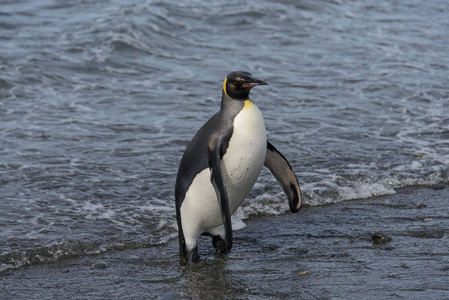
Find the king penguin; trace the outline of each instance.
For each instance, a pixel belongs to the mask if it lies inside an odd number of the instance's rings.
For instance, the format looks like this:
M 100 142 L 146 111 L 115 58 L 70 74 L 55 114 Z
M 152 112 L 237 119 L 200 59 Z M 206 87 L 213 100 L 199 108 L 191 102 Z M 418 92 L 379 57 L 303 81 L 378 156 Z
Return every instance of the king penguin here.
M 281 186 L 289 201 L 290 210 L 295 214 L 301 207 L 302 199 L 300 187 L 297 179 L 290 165 L 286 159 L 267 139 L 264 121 L 261 111 L 249 98 L 249 93 L 252 88 L 259 85 L 268 85 L 264 81 L 256 79 L 248 72 L 232 72 L 224 80 L 220 110 L 207 121 L 199 130 L 188 145 L 181 160 L 177 176 L 175 190 L 176 212 L 180 250 L 181 255 L 187 256 L 189 262 L 194 264 L 199 262 L 197 239 L 202 235 L 212 236 L 212 245 L 221 253 L 227 253 L 232 247 L 232 235 L 231 216 L 243 202 L 255 183 L 263 166 L 266 166 Z

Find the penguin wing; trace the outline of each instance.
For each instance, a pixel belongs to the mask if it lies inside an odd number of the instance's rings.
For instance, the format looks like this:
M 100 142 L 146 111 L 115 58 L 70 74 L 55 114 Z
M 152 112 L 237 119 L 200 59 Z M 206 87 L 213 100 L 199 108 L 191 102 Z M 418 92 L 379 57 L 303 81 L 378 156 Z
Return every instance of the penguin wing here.
M 233 240 L 232 231 L 231 216 L 229 208 L 228 197 L 226 189 L 222 175 L 220 163 L 221 159 L 221 150 L 223 143 L 222 139 L 213 139 L 209 146 L 209 151 L 208 160 L 209 166 L 211 173 L 211 182 L 215 190 L 218 201 L 220 205 L 223 222 L 225 230 L 226 247 L 228 251 L 232 248 L 232 238 Z
M 290 210 L 294 213 L 300 210 L 302 203 L 302 196 L 299 184 L 295 175 L 290 165 L 286 159 L 271 143 L 267 141 L 267 149 L 265 161 L 264 165 L 266 166 L 277 181 L 281 186 L 289 201 Z

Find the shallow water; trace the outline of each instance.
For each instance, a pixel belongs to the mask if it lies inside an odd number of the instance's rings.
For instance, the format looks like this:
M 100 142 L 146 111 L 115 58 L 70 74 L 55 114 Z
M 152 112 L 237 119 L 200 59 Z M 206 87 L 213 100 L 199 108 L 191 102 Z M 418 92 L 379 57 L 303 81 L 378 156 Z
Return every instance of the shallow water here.
M 208 247 L 212 247 L 209 239 L 202 240 L 200 250 L 203 259 L 197 266 L 180 263 L 176 238 L 161 246 L 119 251 L 111 251 L 97 255 L 68 259 L 54 263 L 40 264 L 0 274 L 0 299 L 159 299 L 163 300 L 186 299 L 421 299 L 449 299 L 449 252 L 449 216 L 441 208 L 448 200 L 447 186 L 440 186 L 430 188 L 407 188 L 399 190 L 397 194 L 305 208 L 298 214 L 288 214 L 281 216 L 256 216 L 247 221 L 248 227 L 235 233 L 234 247 L 228 255 L 215 255 L 208 253 Z M 387 237 L 383 243 L 372 242 L 375 234 Z
M 289 160 L 299 179 L 307 204 L 316 205 L 394 193 L 397 187 L 448 182 L 449 148 L 449 73 L 448 4 L 443 0 L 410 1 L 406 4 L 386 1 L 250 1 L 244 6 L 238 1 L 64 1 L 28 1 L 4 1 L 0 12 L 0 271 L 44 261 L 56 261 L 67 257 L 164 244 L 177 235 L 173 196 L 174 182 L 179 161 L 183 151 L 195 132 L 219 107 L 222 79 L 233 70 L 245 70 L 271 84 L 253 90 L 251 96 L 265 116 L 269 139 Z M 265 170 L 242 208 L 235 216 L 236 226 L 243 227 L 241 220 L 251 215 L 283 214 L 288 208 L 282 191 Z

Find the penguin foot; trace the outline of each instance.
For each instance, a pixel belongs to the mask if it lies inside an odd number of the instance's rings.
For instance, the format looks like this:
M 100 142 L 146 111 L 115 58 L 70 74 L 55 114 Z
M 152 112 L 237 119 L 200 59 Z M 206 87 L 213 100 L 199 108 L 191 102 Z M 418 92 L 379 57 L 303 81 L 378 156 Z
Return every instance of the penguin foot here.
M 212 241 L 213 247 L 216 248 L 218 253 L 227 253 L 228 251 L 226 243 L 226 241 L 219 236 L 213 236 Z
M 199 262 L 199 258 L 198 249 L 196 247 L 189 251 L 189 253 L 187 255 L 188 260 L 189 264 L 193 265 L 194 264 L 198 264 Z

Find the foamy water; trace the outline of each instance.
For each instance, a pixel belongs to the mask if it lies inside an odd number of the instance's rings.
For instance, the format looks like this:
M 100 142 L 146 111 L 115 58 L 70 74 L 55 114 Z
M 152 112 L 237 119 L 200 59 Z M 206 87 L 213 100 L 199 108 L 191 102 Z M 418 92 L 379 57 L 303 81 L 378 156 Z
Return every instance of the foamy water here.
M 0 227 L 0 271 L 44 261 L 53 261 L 79 255 L 90 255 L 107 251 L 163 244 L 177 235 L 173 190 L 178 165 L 185 147 L 196 131 L 219 108 L 222 79 L 233 70 L 245 70 L 271 84 L 253 90 L 251 96 L 265 116 L 269 140 L 287 157 L 298 176 L 307 205 L 319 205 L 395 193 L 396 188 L 414 185 L 430 185 L 448 181 L 449 149 L 449 110 L 448 3 L 435 0 L 430 2 L 408 1 L 407 5 L 388 2 L 304 1 L 251 1 L 243 7 L 240 2 L 136 1 L 101 3 L 39 1 L 3 4 L 0 14 Z M 280 187 L 265 169 L 246 201 L 233 218 L 234 229 L 243 228 L 245 219 L 255 215 L 282 215 L 289 209 Z

